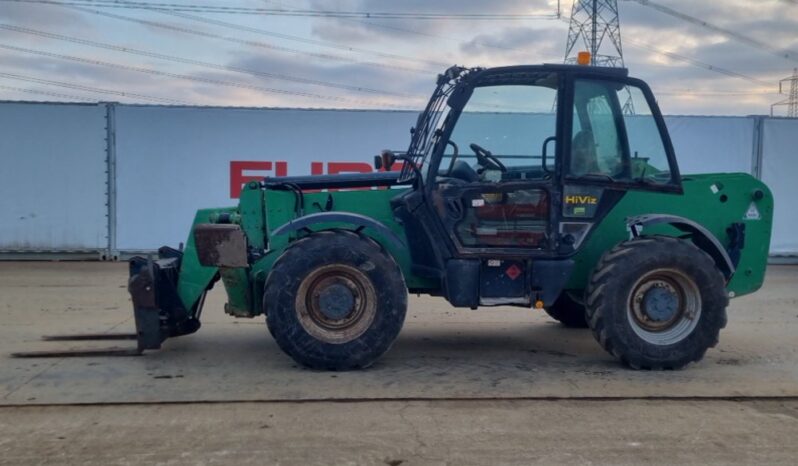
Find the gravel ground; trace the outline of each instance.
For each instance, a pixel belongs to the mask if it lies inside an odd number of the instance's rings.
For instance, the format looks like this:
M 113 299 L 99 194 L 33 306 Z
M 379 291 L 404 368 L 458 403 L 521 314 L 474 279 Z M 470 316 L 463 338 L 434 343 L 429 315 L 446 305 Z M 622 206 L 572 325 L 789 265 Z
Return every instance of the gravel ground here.
M 0 263 L 0 463 L 189 464 L 219 463 L 366 464 L 694 463 L 794 464 L 798 455 L 798 340 L 798 267 L 771 266 L 763 291 L 731 301 L 729 326 L 721 334 L 721 343 L 702 361 L 678 372 L 633 372 L 622 367 L 599 347 L 588 331 L 564 329 L 537 311 L 508 308 L 456 310 L 437 298 L 411 297 L 407 322 L 393 349 L 370 370 L 337 374 L 300 369 L 280 351 L 266 331 L 263 319 L 237 320 L 222 314 L 223 294 L 219 288 L 210 295 L 199 333 L 167 341 L 162 350 L 128 358 L 12 359 L 10 352 L 87 346 L 39 341 L 42 334 L 131 331 L 133 324 L 126 290 L 125 263 Z

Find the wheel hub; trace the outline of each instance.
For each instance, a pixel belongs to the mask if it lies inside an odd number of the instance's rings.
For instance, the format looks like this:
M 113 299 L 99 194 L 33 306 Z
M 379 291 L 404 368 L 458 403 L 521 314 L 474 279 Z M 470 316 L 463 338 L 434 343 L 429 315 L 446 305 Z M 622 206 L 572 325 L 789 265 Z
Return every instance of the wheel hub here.
M 701 310 L 700 292 L 692 279 L 676 269 L 658 269 L 645 274 L 632 286 L 628 313 L 629 323 L 636 334 L 648 342 L 660 345 L 672 344 L 686 338 L 694 329 L 700 316 Z
M 346 318 L 354 310 L 355 302 L 355 297 L 352 291 L 345 285 L 338 283 L 333 283 L 318 292 L 318 307 L 320 312 L 329 319 L 334 320 L 340 320 Z
M 318 268 L 309 274 L 301 283 L 296 296 L 296 304 L 297 316 L 304 329 L 310 334 L 327 343 L 340 344 L 356 339 L 370 327 L 376 315 L 376 291 L 370 281 L 362 271 L 345 264 L 334 264 Z
M 676 283 L 665 277 L 650 277 L 637 286 L 633 293 L 632 306 L 633 315 L 637 324 L 645 330 L 657 332 L 665 330 L 681 318 L 684 312 L 683 300 Z
M 666 322 L 672 320 L 679 310 L 679 296 L 673 289 L 665 284 L 657 284 L 644 293 L 642 301 L 642 309 L 645 317 L 654 322 Z

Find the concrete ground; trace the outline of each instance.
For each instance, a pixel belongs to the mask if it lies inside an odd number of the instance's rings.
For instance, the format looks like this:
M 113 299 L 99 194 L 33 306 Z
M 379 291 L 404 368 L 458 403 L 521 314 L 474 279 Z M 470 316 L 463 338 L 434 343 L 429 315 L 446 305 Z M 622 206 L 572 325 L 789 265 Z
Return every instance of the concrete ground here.
M 124 263 L 0 263 L 0 463 L 189 464 L 203 463 L 380 464 L 678 463 L 796 463 L 798 459 L 798 310 L 798 267 L 771 266 L 764 290 L 732 301 L 729 325 L 721 335 L 721 342 L 703 361 L 676 372 L 634 372 L 622 367 L 596 344 L 589 331 L 564 329 L 537 311 L 509 308 L 453 310 L 443 300 L 411 297 L 407 323 L 391 351 L 369 370 L 345 373 L 314 372 L 298 367 L 278 349 L 261 319 L 237 320 L 222 314 L 223 292 L 217 288 L 209 297 L 199 333 L 167 341 L 162 350 L 137 357 L 11 359 L 10 352 L 80 347 L 86 344 L 43 342 L 38 337 L 45 334 L 129 331 L 133 329 Z

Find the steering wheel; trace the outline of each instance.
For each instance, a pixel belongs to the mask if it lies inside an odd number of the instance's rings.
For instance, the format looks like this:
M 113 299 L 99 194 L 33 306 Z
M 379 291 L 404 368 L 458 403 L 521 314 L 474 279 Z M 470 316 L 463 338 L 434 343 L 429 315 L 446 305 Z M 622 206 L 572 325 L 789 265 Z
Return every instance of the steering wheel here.
M 503 174 L 508 170 L 501 161 L 489 151 L 472 142 L 469 146 L 476 156 L 478 164 L 488 169 L 500 170 Z

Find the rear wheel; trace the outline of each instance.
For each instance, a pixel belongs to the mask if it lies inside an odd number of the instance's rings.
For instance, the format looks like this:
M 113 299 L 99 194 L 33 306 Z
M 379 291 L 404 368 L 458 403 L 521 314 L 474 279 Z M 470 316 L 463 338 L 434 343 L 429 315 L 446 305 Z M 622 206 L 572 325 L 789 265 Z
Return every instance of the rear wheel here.
M 545 312 L 551 317 L 560 322 L 564 326 L 570 328 L 588 328 L 585 308 L 583 304 L 578 302 L 567 292 L 563 291 L 556 301 L 552 305 L 545 308 Z
M 267 280 L 264 295 L 264 308 L 267 312 L 267 326 L 280 347 L 299 363 L 315 369 L 344 370 L 367 367 L 388 350 L 403 325 L 407 304 L 407 293 L 402 273 L 395 261 L 375 241 L 350 231 L 327 231 L 313 234 L 291 245 L 275 263 Z
M 586 291 L 586 301 L 588 322 L 596 338 L 605 349 L 631 367 L 637 369 L 677 369 L 702 358 L 707 350 L 717 344 L 720 330 L 727 324 L 726 309 L 728 302 L 724 278 L 710 256 L 687 240 L 657 236 L 642 238 L 624 242 L 604 254 L 593 273 Z

